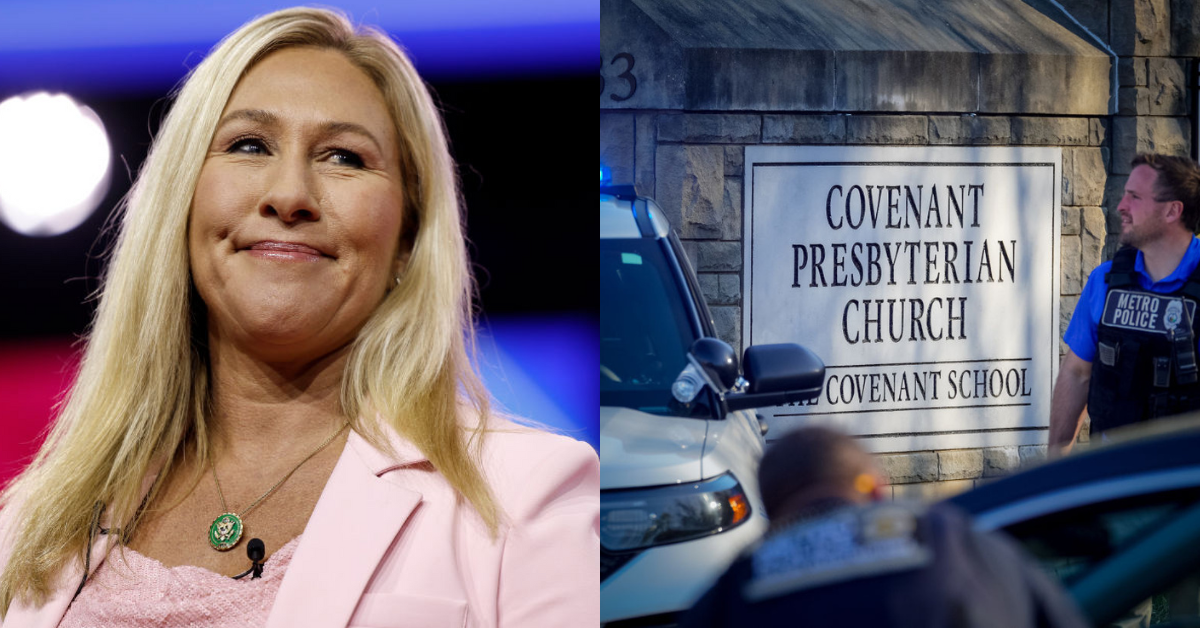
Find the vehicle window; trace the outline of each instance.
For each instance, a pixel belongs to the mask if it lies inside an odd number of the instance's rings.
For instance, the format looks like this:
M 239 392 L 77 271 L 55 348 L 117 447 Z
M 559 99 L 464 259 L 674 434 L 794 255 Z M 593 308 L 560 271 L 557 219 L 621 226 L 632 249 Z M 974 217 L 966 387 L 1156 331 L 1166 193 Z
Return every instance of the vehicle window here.
M 1018 540 L 1039 562 L 1044 569 L 1068 586 L 1109 556 L 1157 529 L 1181 510 L 1200 500 L 1200 489 L 1189 488 L 1110 501 L 1055 513 L 1009 526 L 1005 531 Z M 1132 609 L 1128 618 L 1151 614 L 1151 625 L 1167 625 L 1184 617 L 1196 618 L 1197 597 L 1200 593 L 1194 578 L 1154 596 L 1139 608 Z
M 670 391 L 671 385 L 686 365 L 686 354 L 696 337 L 684 304 L 687 297 L 667 263 L 659 242 L 649 239 L 601 239 L 600 244 L 600 299 L 601 307 L 600 388 L 602 405 L 634 408 L 652 414 L 680 416 L 711 416 L 705 395 L 686 408 L 675 402 Z

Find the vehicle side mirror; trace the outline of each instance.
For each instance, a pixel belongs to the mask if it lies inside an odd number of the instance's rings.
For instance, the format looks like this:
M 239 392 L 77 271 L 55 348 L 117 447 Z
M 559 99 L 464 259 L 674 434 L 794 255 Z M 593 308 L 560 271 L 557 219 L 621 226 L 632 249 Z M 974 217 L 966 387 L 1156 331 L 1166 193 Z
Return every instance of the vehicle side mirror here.
M 730 345 L 718 339 L 709 337 L 704 337 L 696 340 L 692 345 L 689 352 L 697 367 L 702 370 L 710 386 L 717 388 L 716 393 L 724 393 L 734 388 L 739 375 L 739 369 L 736 353 Z
M 729 411 L 766 407 L 809 400 L 820 395 L 825 379 L 825 366 L 822 360 L 811 351 L 797 344 L 786 343 L 782 344 L 758 345 L 749 347 L 745 350 L 743 363 L 746 379 L 750 382 L 745 393 L 726 393 L 725 400 Z

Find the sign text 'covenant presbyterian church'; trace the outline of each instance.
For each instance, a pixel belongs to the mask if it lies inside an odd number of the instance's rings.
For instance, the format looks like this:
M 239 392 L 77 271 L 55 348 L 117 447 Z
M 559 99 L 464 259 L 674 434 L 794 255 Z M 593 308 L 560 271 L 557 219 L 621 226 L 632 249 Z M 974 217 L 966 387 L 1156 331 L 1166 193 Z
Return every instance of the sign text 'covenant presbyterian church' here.
M 799 342 L 816 352 L 828 365 L 824 389 L 817 400 L 760 411 L 778 430 L 809 422 L 831 423 L 861 437 L 864 444 L 878 452 L 1043 443 L 1059 349 L 1058 323 L 1061 148 L 991 148 L 807 147 L 746 147 L 743 343 Z

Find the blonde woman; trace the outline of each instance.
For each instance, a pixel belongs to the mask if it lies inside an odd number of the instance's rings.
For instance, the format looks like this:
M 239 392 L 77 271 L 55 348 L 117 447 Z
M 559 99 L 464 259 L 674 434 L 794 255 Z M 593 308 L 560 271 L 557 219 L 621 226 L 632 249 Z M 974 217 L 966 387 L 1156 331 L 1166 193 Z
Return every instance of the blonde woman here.
M 588 445 L 513 424 L 495 416 L 468 359 L 472 336 L 471 291 L 456 182 L 439 115 L 410 63 L 385 34 L 355 30 L 340 13 L 291 8 L 257 19 L 227 37 L 187 78 L 129 197 L 78 377 L 45 444 L 31 465 L 3 494 L 0 515 L 0 606 L 4 626 L 561 626 L 598 624 L 598 462 Z

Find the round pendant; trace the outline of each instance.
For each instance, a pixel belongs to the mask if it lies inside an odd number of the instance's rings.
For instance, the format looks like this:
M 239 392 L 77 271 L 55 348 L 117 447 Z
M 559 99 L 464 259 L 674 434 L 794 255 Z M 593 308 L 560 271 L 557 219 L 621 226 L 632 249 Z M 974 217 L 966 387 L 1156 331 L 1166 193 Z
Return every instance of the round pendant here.
M 244 529 L 243 522 L 236 513 L 224 513 L 216 518 L 211 525 L 209 531 L 209 541 L 213 548 L 223 552 L 234 547 L 240 539 Z

